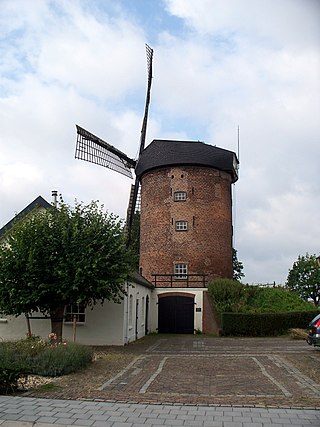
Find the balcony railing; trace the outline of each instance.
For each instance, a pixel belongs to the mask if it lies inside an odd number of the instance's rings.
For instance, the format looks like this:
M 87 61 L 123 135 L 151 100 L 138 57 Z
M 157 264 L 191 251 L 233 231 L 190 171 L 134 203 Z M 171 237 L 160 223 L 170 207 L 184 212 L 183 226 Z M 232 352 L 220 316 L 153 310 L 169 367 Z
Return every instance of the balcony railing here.
M 207 287 L 207 274 L 152 274 L 153 278 L 153 283 L 155 287 L 176 288 L 182 288 Z

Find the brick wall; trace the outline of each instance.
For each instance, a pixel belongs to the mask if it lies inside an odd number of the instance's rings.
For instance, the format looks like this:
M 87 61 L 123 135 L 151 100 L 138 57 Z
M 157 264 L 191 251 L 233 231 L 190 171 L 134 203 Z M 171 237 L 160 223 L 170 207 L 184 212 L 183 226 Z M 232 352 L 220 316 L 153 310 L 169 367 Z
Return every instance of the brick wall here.
M 143 275 L 152 282 L 152 273 L 159 274 L 173 274 L 175 263 L 188 263 L 188 274 L 209 274 L 209 281 L 216 277 L 225 277 L 232 278 L 232 228 L 231 175 L 208 167 L 183 166 L 163 168 L 151 171 L 143 175 L 141 182 L 141 226 L 140 249 L 140 265 Z M 175 221 L 188 221 L 188 231 L 176 231 Z M 188 194 L 186 201 L 174 201 L 174 193 L 178 191 L 184 191 Z

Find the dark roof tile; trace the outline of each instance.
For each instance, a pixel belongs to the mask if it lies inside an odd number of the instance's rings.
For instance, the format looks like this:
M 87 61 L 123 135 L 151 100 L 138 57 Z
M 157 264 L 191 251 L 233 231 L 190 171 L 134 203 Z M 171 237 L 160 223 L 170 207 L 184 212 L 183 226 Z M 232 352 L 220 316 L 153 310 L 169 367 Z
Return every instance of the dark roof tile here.
M 231 173 L 233 183 L 238 179 L 237 172 L 235 165 L 239 164 L 235 152 L 227 150 L 198 141 L 189 141 L 161 140 L 157 139 L 152 141 L 150 145 L 143 151 L 137 165 L 135 172 L 139 178 L 148 171 L 158 168 L 171 166 L 190 165 L 196 165 L 209 167 Z

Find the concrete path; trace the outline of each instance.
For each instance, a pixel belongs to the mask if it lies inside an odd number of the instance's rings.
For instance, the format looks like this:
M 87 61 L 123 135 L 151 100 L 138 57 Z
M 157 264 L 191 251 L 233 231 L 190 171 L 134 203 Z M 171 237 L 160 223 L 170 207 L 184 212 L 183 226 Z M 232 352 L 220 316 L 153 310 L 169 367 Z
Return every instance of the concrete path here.
M 221 427 L 286 427 L 290 426 L 297 427 L 320 427 L 320 411 L 303 409 L 259 408 L 255 407 L 249 408 L 244 407 L 166 404 L 140 404 L 113 402 L 105 402 L 74 400 L 60 400 L 20 397 L 0 396 L 0 427 L 23 427 L 76 426 L 109 427 L 168 426 Z

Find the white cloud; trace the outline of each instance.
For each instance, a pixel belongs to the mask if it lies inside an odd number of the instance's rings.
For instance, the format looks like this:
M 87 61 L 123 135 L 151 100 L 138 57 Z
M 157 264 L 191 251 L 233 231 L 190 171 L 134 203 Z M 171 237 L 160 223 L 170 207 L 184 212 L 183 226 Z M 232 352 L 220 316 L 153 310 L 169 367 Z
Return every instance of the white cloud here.
M 320 72 L 319 2 L 312 0 L 235 0 L 226 2 L 221 0 L 167 0 L 162 3 L 168 10 L 171 27 L 163 24 L 164 17 L 148 16 L 154 26 L 154 75 L 147 141 L 157 138 L 202 140 L 232 150 L 237 151 L 237 126 L 240 125 L 240 178 L 236 185 L 236 247 L 239 259 L 244 262 L 248 282 L 284 281 L 288 270 L 299 253 L 319 251 L 319 202 Z M 52 2 L 43 0 L 34 0 L 31 8 L 25 0 L 2 0 L 0 12 L 0 120 L 1 124 L 0 227 L 40 194 L 48 200 L 52 189 L 57 189 L 67 202 L 99 200 L 112 212 L 125 217 L 131 181 L 126 178 L 97 166 L 74 159 L 75 139 L 75 123 L 82 126 L 134 158 L 137 154 L 144 104 L 146 77 L 144 43 L 147 38 L 143 5 L 138 19 L 131 14 L 130 2 L 119 3 L 81 0 Z M 180 18 L 180 31 L 169 31 Z

